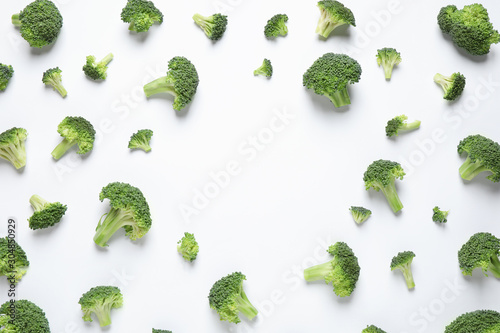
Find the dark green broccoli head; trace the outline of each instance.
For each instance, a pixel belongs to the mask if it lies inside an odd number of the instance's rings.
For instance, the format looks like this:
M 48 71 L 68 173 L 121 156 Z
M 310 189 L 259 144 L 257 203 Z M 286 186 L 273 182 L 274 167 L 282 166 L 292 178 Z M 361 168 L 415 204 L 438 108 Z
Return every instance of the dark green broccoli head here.
M 433 209 L 433 214 L 432 218 L 434 222 L 442 223 L 446 223 L 447 221 L 447 217 L 449 213 L 449 211 L 443 211 L 437 206 L 436 205 Z
M 481 172 L 488 171 L 493 174 L 485 177 L 493 182 L 500 182 L 500 145 L 496 142 L 481 135 L 471 135 L 460 141 L 458 148 L 458 153 L 461 154 L 465 152 L 468 154 L 466 160 L 459 169 L 459 171 L 463 179 L 471 180 Z
M 66 90 L 62 84 L 62 70 L 60 70 L 57 66 L 56 68 L 52 68 L 47 70 L 43 73 L 42 80 L 42 82 L 46 85 L 51 87 L 55 90 L 58 91 L 63 98 L 67 96 L 67 92 Z
M 183 237 L 178 242 L 177 250 L 183 257 L 186 261 L 190 261 L 191 262 L 195 260 L 199 251 L 199 246 L 194 236 L 194 234 L 186 232 L 185 232 Z
M 363 223 L 365 221 L 370 217 L 372 213 L 371 210 L 367 209 L 363 207 L 355 206 L 351 206 L 350 209 L 349 209 L 352 215 L 355 222 L 359 224 Z
M 472 275 L 473 270 L 477 268 L 481 268 L 485 276 L 488 276 L 486 272 L 491 272 L 495 277 L 500 278 L 500 263 L 499 259 L 500 251 L 500 239 L 499 239 L 490 233 L 484 232 L 479 232 L 470 237 L 470 238 L 461 248 L 458 253 L 459 265 L 464 275 Z
M 204 31 L 207 37 L 211 40 L 216 41 L 222 38 L 223 34 L 225 33 L 228 21 L 227 16 L 217 13 L 206 17 L 199 14 L 194 14 L 193 19 L 198 26 Z
M 288 20 L 288 16 L 285 14 L 277 14 L 272 17 L 272 18 L 268 20 L 264 30 L 264 33 L 267 38 L 274 38 L 279 36 L 283 36 L 287 35 L 288 31 L 288 29 L 286 23 Z
M 417 120 L 410 123 L 407 123 L 408 116 L 404 115 L 399 115 L 401 116 L 397 116 L 392 119 L 388 121 L 385 130 L 386 130 L 386 134 L 388 137 L 397 136 L 400 131 L 408 131 L 416 129 L 420 127 L 421 122 Z
M 453 27 L 453 17 L 455 13 L 458 9 L 455 5 L 447 5 L 449 6 L 442 7 L 438 15 L 438 24 L 443 33 L 449 34 L 451 31 Z
M 399 252 L 397 256 L 393 257 L 390 267 L 391 267 L 391 271 L 397 269 L 401 270 L 405 279 L 408 289 L 411 289 L 415 287 L 414 281 L 411 268 L 412 261 L 415 256 L 414 252 L 410 251 L 405 251 L 403 252 Z
M 403 206 L 397 194 L 395 187 L 395 179 L 403 179 L 405 172 L 399 163 L 387 160 L 381 160 L 374 161 L 374 162 L 368 166 L 367 170 L 364 174 L 363 181 L 364 179 L 366 191 L 372 188 L 377 191 L 382 191 L 387 199 L 393 211 L 397 212 L 403 208 Z
M 137 32 L 145 32 L 149 30 L 151 26 L 155 23 L 161 24 L 163 21 L 163 15 L 161 11 L 155 7 L 154 3 L 150 1 L 142 0 L 128 0 L 127 4 L 123 9 L 121 13 L 121 17 L 122 21 L 126 23 L 130 23 L 129 30 Z
M 26 155 L 25 142 L 27 138 L 27 131 L 23 128 L 14 127 L 1 133 L 0 134 L 0 158 L 4 159 L 10 162 L 16 169 L 20 169 L 26 165 Z
M 500 332 L 500 315 L 497 311 L 489 310 L 478 310 L 476 311 L 470 312 L 463 314 L 458 317 L 445 328 L 445 333 L 495 333 Z
M 385 331 L 373 325 L 370 325 L 361 332 L 364 333 L 386 333 Z
M 151 151 L 150 142 L 151 139 L 153 135 L 153 131 L 148 129 L 141 129 L 136 133 L 131 136 L 129 141 L 128 148 L 133 149 L 141 149 L 147 152 Z
M 5 90 L 9 82 L 13 75 L 14 71 L 13 67 L 11 65 L 7 65 L 0 63 L 0 89 L 1 91 Z
M 63 23 L 63 19 L 60 12 L 53 2 L 48 0 L 35 0 L 27 6 L 18 14 L 14 14 L 12 17 L 12 23 L 16 26 L 20 27 L 22 37 L 29 43 L 31 47 L 35 47 L 40 48 L 55 42 L 61 29 Z
M 267 77 L 272 77 L 273 72 L 273 68 L 270 60 L 266 59 L 264 59 L 262 65 L 254 71 L 254 75 L 261 75 Z
M 378 65 L 383 67 L 386 79 L 391 79 L 392 75 L 393 67 L 401 63 L 402 59 L 399 52 L 393 48 L 383 48 L 378 50 L 377 51 L 377 61 Z
M 166 330 L 152 329 L 152 333 L 172 333 L 172 331 Z
M 16 300 L 14 304 L 9 301 L 5 302 L 0 308 L 0 324 L 1 332 L 10 333 L 51 333 L 49 323 L 43 310 L 35 304 L 27 300 Z M 14 319 L 11 318 L 12 315 Z
M 84 314 L 83 320 L 86 321 L 92 322 L 91 314 L 94 313 L 98 320 L 101 327 L 107 326 L 111 324 L 111 309 L 116 308 L 120 308 L 123 304 L 123 297 L 119 288 L 112 286 L 97 286 L 92 288 L 87 292 L 82 295 L 78 303 L 79 303 Z
M 318 2 L 317 6 L 319 7 L 321 14 L 316 30 L 316 32 L 325 38 L 327 38 L 332 31 L 336 28 L 343 25 L 349 25 L 356 26 L 355 22 L 355 18 L 351 10 L 338 1 L 328 0 L 324 0 Z
M 434 77 L 434 81 L 439 84 L 442 88 L 444 92 L 444 99 L 452 101 L 458 98 L 462 93 L 464 89 L 466 84 L 466 77 L 458 72 L 451 75 L 452 76 L 447 76 L 437 73 Z
M 67 116 L 63 120 L 58 126 L 58 133 L 64 138 L 60 144 L 52 151 L 52 156 L 56 159 L 61 158 L 67 150 L 77 143 L 79 148 L 77 152 L 79 154 L 85 154 L 89 152 L 93 149 L 93 145 L 95 138 L 95 130 L 91 123 L 82 117 L 76 116 L 77 117 Z
M 13 239 L 6 237 L 0 239 L 0 276 L 5 276 L 9 279 L 13 278 L 14 282 L 17 283 L 26 273 L 28 268 L 30 264 L 28 260 L 27 256 L 25 252 L 17 242 Z
M 30 199 L 30 203 L 33 207 L 34 211 L 33 215 L 28 219 L 30 229 L 34 230 L 47 228 L 53 226 L 59 222 L 64 215 L 67 209 L 67 206 L 57 202 L 52 203 L 45 200 L 37 195 L 33 195 Z
M 85 75 L 93 80 L 102 80 L 106 79 L 107 75 L 107 66 L 109 62 L 113 59 L 113 54 L 111 53 L 99 62 L 96 62 L 96 58 L 91 55 L 86 57 L 86 63 L 83 67 L 83 72 L 84 70 Z

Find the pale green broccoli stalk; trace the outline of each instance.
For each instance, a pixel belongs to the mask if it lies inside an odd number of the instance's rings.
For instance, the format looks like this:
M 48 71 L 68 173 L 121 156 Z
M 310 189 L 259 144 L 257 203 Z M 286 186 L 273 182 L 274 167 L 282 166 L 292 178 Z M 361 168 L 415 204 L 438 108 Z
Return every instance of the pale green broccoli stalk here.
M 270 38 L 274 38 L 280 36 L 286 36 L 288 32 L 288 28 L 286 24 L 287 21 L 288 23 L 288 16 L 285 14 L 277 14 L 272 17 L 272 18 L 268 20 L 264 30 L 265 37 Z
M 67 210 L 67 206 L 62 204 L 59 202 L 49 202 L 37 195 L 33 195 L 30 199 L 30 203 L 34 210 L 33 214 L 28 220 L 30 229 L 34 230 L 47 228 L 59 223 L 62 218 Z
M 0 276 L 6 276 L 8 280 L 13 280 L 14 284 L 17 284 L 26 273 L 28 268 L 30 264 L 28 260 L 27 256 L 25 252 L 17 242 L 13 238 L 5 237 L 0 239 Z
M 105 80 L 107 76 L 107 66 L 114 56 L 110 53 L 103 59 L 97 63 L 95 56 L 90 55 L 86 57 L 86 63 L 83 67 L 83 70 L 86 76 L 93 80 Z
M 13 67 L 11 65 L 7 65 L 0 63 L 0 91 L 4 91 L 13 75 L 14 71 Z
M 356 26 L 355 22 L 355 18 L 351 10 L 338 1 L 328 0 L 322 0 L 324 1 L 319 1 L 317 5 L 320 9 L 321 15 L 317 24 L 316 33 L 320 34 L 322 37 L 327 38 L 333 30 L 340 26 L 345 25 L 349 25 Z
M 475 311 L 466 313 L 461 315 L 448 325 L 446 327 L 444 333 L 495 333 L 500 332 L 500 313 L 496 311 L 490 310 L 477 310 Z
M 470 237 L 470 238 L 461 248 L 458 253 L 459 266 L 462 271 L 463 275 L 472 275 L 473 270 L 477 268 L 481 268 L 485 276 L 488 276 L 488 272 L 492 273 L 496 278 L 500 278 L 500 263 L 499 259 L 500 251 L 500 239 L 499 239 L 490 233 L 484 232 L 479 232 Z
M 466 77 L 458 72 L 451 75 L 452 76 L 447 76 L 437 73 L 434 77 L 434 81 L 441 86 L 444 92 L 444 99 L 452 101 L 458 98 L 462 93 L 464 89 L 466 84 Z
M 392 76 L 393 67 L 401 63 L 402 59 L 400 53 L 396 49 L 392 48 L 384 48 L 377 50 L 377 61 L 378 65 L 383 67 L 386 80 L 390 80 Z
M 415 255 L 412 251 L 406 251 L 400 252 L 397 256 L 393 257 L 390 267 L 392 272 L 396 269 L 401 270 L 405 279 L 408 289 L 411 289 L 415 287 L 415 284 L 411 268 L 412 261 Z
M 58 91 L 63 98 L 67 96 L 67 92 L 63 85 L 62 84 L 62 74 L 61 76 L 62 71 L 58 67 L 49 69 L 43 73 L 42 82 L 46 85 L 51 87 L 55 90 Z
M 131 136 L 129 141 L 128 148 L 133 149 L 141 149 L 147 152 L 151 151 L 150 142 L 151 139 L 153 135 L 153 131 L 148 129 L 142 129 L 135 133 Z
M 273 68 L 270 60 L 266 59 L 264 59 L 261 66 L 255 70 L 254 71 L 254 76 L 259 75 L 271 78 L 273 73 Z
M 203 16 L 197 13 L 193 17 L 194 22 L 201 28 L 209 39 L 215 41 L 220 40 L 223 36 L 227 26 L 228 21 L 226 16 L 219 13 L 214 14 L 209 16 Z
M 179 240 L 177 244 L 178 244 L 177 249 L 178 251 L 186 261 L 190 261 L 191 262 L 195 260 L 199 251 L 199 246 L 193 234 L 186 232 L 185 232 L 183 237 Z
M 84 316 L 82 317 L 84 321 L 92 322 L 91 314 L 94 313 L 98 320 L 101 327 L 107 326 L 111 324 L 111 310 L 114 308 L 120 308 L 123 304 L 123 297 L 119 288 L 112 286 L 97 286 L 92 288 L 87 292 L 82 295 L 78 302 L 81 306 Z
M 155 23 L 161 24 L 163 21 L 163 15 L 161 11 L 155 7 L 154 3 L 150 1 L 142 0 L 128 0 L 126 6 L 122 9 L 121 16 L 122 22 L 129 23 L 129 30 L 137 32 L 145 32 L 149 30 L 151 26 Z
M 449 213 L 449 211 L 443 211 L 437 206 L 436 205 L 433 209 L 433 213 L 432 220 L 435 222 L 442 223 L 446 223 L 447 221 L 447 217 Z
M 51 154 L 55 160 L 60 159 L 70 148 L 76 144 L 78 144 L 79 149 L 76 153 L 81 154 L 85 154 L 89 152 L 93 149 L 93 145 L 95 138 L 95 130 L 91 123 L 82 117 L 75 117 L 69 116 L 64 118 L 62 122 L 58 126 L 58 133 L 64 138 L 54 149 Z
M 10 162 L 16 169 L 20 169 L 26 165 L 26 152 L 25 143 L 27 136 L 27 131 L 23 128 L 18 128 L 14 127 L 1 133 L 0 134 L 0 158 L 4 159 Z
M 481 135 L 471 135 L 460 141 L 458 148 L 458 152 L 461 156 L 463 152 L 467 153 L 467 158 L 464 163 L 460 166 L 459 171 L 462 178 L 466 180 L 471 180 L 484 171 L 493 173 L 486 178 L 495 183 L 500 181 L 500 145 L 494 141 Z
M 373 325 L 370 325 L 361 332 L 364 333 L 386 333 L 385 331 Z
M 399 211 L 404 207 L 400 200 L 395 187 L 395 179 L 403 179 L 405 172 L 399 163 L 387 160 L 377 160 L 372 163 L 364 174 L 363 181 L 364 179 L 366 191 L 372 188 L 377 191 L 382 191 L 394 213 Z
M 49 333 L 51 332 L 48 320 L 47 320 L 45 312 L 38 306 L 32 302 L 27 300 L 16 300 L 12 305 L 11 301 L 6 301 L 0 308 L 0 332 L 5 333 Z
M 363 207 L 355 206 L 351 206 L 350 209 L 349 209 L 353 217 L 354 221 L 358 224 L 360 224 L 364 222 L 370 217 L 372 213 L 371 210 L 367 209 Z
M 395 117 L 388 121 L 385 129 L 387 137 L 398 136 L 399 132 L 402 131 L 409 131 L 414 130 L 419 128 L 421 124 L 421 121 L 417 120 L 414 121 L 409 123 L 407 121 L 408 117 L 405 115 L 401 115 Z

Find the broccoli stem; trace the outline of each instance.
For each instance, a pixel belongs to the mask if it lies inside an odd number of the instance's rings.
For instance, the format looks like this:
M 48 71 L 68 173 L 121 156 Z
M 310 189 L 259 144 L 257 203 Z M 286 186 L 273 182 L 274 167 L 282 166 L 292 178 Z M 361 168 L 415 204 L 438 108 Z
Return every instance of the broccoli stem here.
M 168 83 L 167 81 L 167 77 L 166 76 L 157 79 L 149 83 L 144 86 L 144 91 L 146 95 L 146 97 L 149 97 L 155 94 L 164 92 L 172 95 L 176 98 L 177 94 L 175 91 L 173 84 Z
M 101 327 L 107 326 L 111 324 L 111 306 L 107 305 L 108 306 L 104 305 L 104 306 L 97 307 L 94 312 L 99 322 Z
M 320 34 L 322 37 L 327 38 L 332 31 L 336 28 L 344 24 L 345 23 L 340 23 L 338 22 L 334 23 L 328 20 L 327 17 L 328 16 L 326 11 L 322 11 L 321 16 L 318 22 L 317 28 L 316 29 L 316 33 Z
M 388 202 L 394 213 L 398 212 L 399 211 L 403 208 L 403 205 L 400 200 L 395 187 L 394 180 L 392 183 L 387 186 L 383 187 L 381 187 L 381 189 L 385 196 L 388 201 Z
M 6 147 L 0 150 L 0 157 L 4 158 L 13 164 L 16 169 L 20 169 L 22 167 L 26 165 L 26 153 L 24 144 L 24 140 L 18 144 L 10 144 L 9 147 Z
M 347 87 L 345 88 L 337 91 L 331 94 L 325 94 L 325 96 L 329 98 L 334 105 L 336 107 L 340 107 L 351 104 L 350 98 L 348 92 Z
M 493 274 L 496 278 L 500 278 L 500 261 L 497 255 L 496 254 L 492 256 L 491 256 L 490 260 L 489 269 Z
M 94 242 L 98 245 L 102 247 L 107 247 L 107 242 L 116 231 L 123 227 L 127 225 L 133 226 L 135 224 L 133 218 L 130 214 L 125 212 L 121 209 L 111 208 L 109 212 L 102 217 L 106 216 L 103 222 L 100 221 L 96 229 L 96 233 L 94 237 Z
M 242 296 L 237 299 L 238 304 L 238 308 L 240 312 L 244 314 L 249 320 L 251 320 L 258 314 L 258 310 L 251 304 L 243 290 L 241 290 L 240 296 Z
M 19 17 L 21 15 L 18 13 L 13 15 L 12 16 L 12 24 L 16 26 L 16 27 L 20 27 L 21 25 L 21 21 Z
M 445 93 L 448 91 L 449 87 L 449 86 L 452 82 L 452 80 L 448 77 L 438 73 L 433 77 L 434 81 L 440 85 Z
M 401 269 L 407 285 L 408 289 L 412 289 L 416 286 L 415 285 L 411 269 L 411 263 L 403 265 L 402 265 Z
M 393 62 L 383 61 L 382 66 L 384 68 L 385 78 L 387 79 L 391 79 L 392 75 L 393 67 L 394 67 L 394 63 Z
M 52 152 L 51 154 L 53 158 L 57 160 L 61 158 L 72 146 L 76 144 L 76 140 L 67 140 L 65 137 L 55 148 Z
M 197 13 L 198 14 L 193 15 L 193 20 L 205 31 L 211 27 L 210 23 L 208 21 L 208 17 L 203 16 Z
M 110 53 L 100 61 L 100 64 L 105 66 L 110 63 L 113 58 L 114 57 L 112 53 Z
M 486 171 L 488 171 L 488 169 L 482 165 L 482 163 L 478 161 L 474 162 L 473 163 L 471 159 L 469 155 L 466 160 L 461 166 L 459 169 L 459 172 L 462 178 L 466 180 L 471 180 L 475 177 L 480 173 Z
M 39 211 L 43 210 L 44 206 L 47 204 L 49 204 L 49 202 L 37 195 L 32 195 L 29 201 L 31 205 L 35 211 Z
M 417 129 L 420 127 L 421 123 L 421 121 L 417 120 L 416 121 L 409 123 L 403 124 L 399 130 L 407 131 Z
M 327 262 L 322 264 L 321 264 L 310 267 L 304 270 L 304 277 L 306 281 L 315 281 L 324 279 L 326 275 L 328 275 L 332 270 L 332 266 L 331 262 Z

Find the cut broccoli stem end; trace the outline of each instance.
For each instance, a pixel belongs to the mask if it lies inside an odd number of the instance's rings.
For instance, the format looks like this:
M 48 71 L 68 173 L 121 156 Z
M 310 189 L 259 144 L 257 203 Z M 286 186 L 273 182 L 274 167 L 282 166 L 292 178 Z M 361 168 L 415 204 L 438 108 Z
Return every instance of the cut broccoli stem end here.
M 173 84 L 167 82 L 167 78 L 166 76 L 157 79 L 149 83 L 144 86 L 144 90 L 146 97 L 150 97 L 151 96 L 160 93 L 168 93 L 174 96 L 175 97 L 177 97 L 177 93 L 175 91 Z
M 305 280 L 310 282 L 325 279 L 325 275 L 326 276 L 332 272 L 332 266 L 331 262 L 327 262 L 322 264 L 321 264 L 310 267 L 304 270 L 304 276 Z
M 403 208 L 403 205 L 400 200 L 396 190 L 394 182 L 391 183 L 391 184 L 385 187 L 382 187 L 381 189 L 394 213 L 395 213 L 399 211 Z
M 12 16 L 12 24 L 16 26 L 16 27 L 20 27 L 21 25 L 21 21 L 19 17 L 21 15 L 18 13 L 13 15 Z
M 479 161 L 473 162 L 472 161 L 469 156 L 468 156 L 465 162 L 460 166 L 459 171 L 460 174 L 462 178 L 469 181 L 476 177 L 479 173 L 486 171 L 488 171 L 488 169 L 483 166 Z
M 135 223 L 132 216 L 120 209 L 111 208 L 109 212 L 102 217 L 105 216 L 104 221 L 100 221 L 96 229 L 96 233 L 93 239 L 96 244 L 102 247 L 108 246 L 107 242 L 113 235 L 116 231 L 123 227 L 127 225 L 132 225 Z
M 105 65 L 109 64 L 109 62 L 111 62 L 114 56 L 112 53 L 110 53 L 100 61 L 100 64 Z
M 243 290 L 241 292 L 240 298 L 239 296 L 237 300 L 238 304 L 238 310 L 250 320 L 251 320 L 258 314 L 258 310 L 251 304 Z
M 394 65 L 389 63 L 385 63 L 382 65 L 384 69 L 385 77 L 388 80 L 390 80 L 392 76 L 392 73 Z
M 53 158 L 57 160 L 61 158 L 72 146 L 76 144 L 76 140 L 67 140 L 65 137 L 55 148 L 52 152 L 51 154 Z
M 38 195 L 32 195 L 29 201 L 35 212 L 36 211 L 41 211 L 46 204 L 48 204 L 50 203 Z
M 340 107 L 344 106 L 349 105 L 351 104 L 350 97 L 348 93 L 347 87 L 345 87 L 345 88 L 330 94 L 325 94 L 331 101 L 334 105 L 336 107 Z

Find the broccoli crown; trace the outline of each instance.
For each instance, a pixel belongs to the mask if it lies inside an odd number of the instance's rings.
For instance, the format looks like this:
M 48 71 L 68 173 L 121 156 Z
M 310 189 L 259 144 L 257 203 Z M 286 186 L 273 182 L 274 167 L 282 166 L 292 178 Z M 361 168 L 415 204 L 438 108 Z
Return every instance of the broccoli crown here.
M 441 8 L 437 18 L 439 27 L 441 28 L 442 32 L 450 35 L 455 45 L 464 49 L 470 54 L 475 55 L 483 55 L 489 53 L 491 44 L 497 44 L 500 40 L 500 35 L 490 22 L 488 12 L 481 4 L 477 3 L 465 6 L 462 10 L 458 10 L 457 6 L 451 5 Z
M 179 240 L 177 244 L 179 244 L 177 247 L 178 252 L 181 254 L 186 261 L 191 261 L 191 262 L 195 260 L 199 251 L 199 247 L 197 242 L 193 234 L 186 232 L 185 232 L 183 237 Z
M 270 60 L 266 59 L 264 59 L 262 65 L 254 71 L 254 75 L 261 75 L 267 77 L 272 77 L 273 72 L 273 68 Z
M 172 331 L 167 330 L 153 329 L 152 328 L 152 333 L 172 333 Z
M 63 23 L 63 19 L 60 12 L 53 2 L 48 0 L 35 0 L 24 8 L 19 14 L 14 14 L 12 17 L 12 23 L 15 25 L 20 27 L 22 37 L 29 43 L 31 47 L 35 47 L 39 48 L 54 43 L 57 38 Z
M 28 219 L 29 223 L 29 227 L 34 230 L 47 228 L 52 226 L 59 222 L 64 215 L 67 209 L 67 206 L 57 202 L 52 203 L 45 200 L 38 195 L 34 195 L 30 198 L 30 202 L 34 210 L 33 215 Z
M 219 315 L 221 320 L 225 320 L 234 323 L 238 323 L 241 321 L 238 315 L 240 311 L 250 320 L 256 316 L 258 312 L 256 308 L 251 304 L 243 290 L 243 282 L 247 278 L 240 272 L 235 272 L 226 276 L 215 282 L 210 291 L 208 296 L 210 307 L 215 310 Z
M 163 15 L 161 11 L 155 7 L 154 3 L 150 1 L 142 0 L 128 0 L 126 6 L 122 9 L 121 16 L 122 21 L 126 23 L 130 23 L 129 30 L 137 32 L 144 32 L 148 31 L 151 26 L 157 21 L 160 25 L 163 21 Z
M 13 67 L 11 65 L 7 65 L 0 63 L 0 89 L 1 91 L 5 90 L 9 82 L 13 75 L 14 71 Z
M 489 310 L 475 310 L 477 311 L 470 312 L 463 314 L 458 317 L 445 328 L 445 333 L 468 333 L 472 332 L 477 333 L 493 333 L 500 332 L 500 315 L 497 311 Z
M 107 75 L 107 65 L 113 58 L 113 53 L 109 53 L 104 59 L 97 63 L 95 56 L 90 55 L 86 57 L 86 63 L 83 67 L 83 72 L 84 70 L 85 75 L 93 80 L 102 80 L 106 79 Z
M 367 209 L 363 207 L 355 206 L 351 206 L 350 209 L 349 209 L 356 223 L 360 224 L 367 220 L 371 215 L 372 214 L 371 210 Z
M 111 316 L 110 318 L 111 309 L 116 308 L 120 308 L 123 304 L 123 297 L 119 288 L 112 286 L 97 286 L 92 288 L 81 296 L 78 303 L 79 303 L 84 314 L 83 320 L 86 321 L 92 322 L 91 316 L 92 312 L 96 315 L 101 327 L 111 324 Z
M 445 223 L 447 222 L 447 217 L 449 213 L 449 211 L 443 211 L 437 206 L 436 205 L 433 209 L 433 214 L 432 218 L 434 222 Z
M 400 53 L 396 49 L 392 48 L 384 48 L 377 50 L 377 61 L 378 65 L 383 67 L 385 74 L 386 79 L 390 79 L 392 75 L 392 71 L 394 66 L 399 64 L 402 60 Z
M 131 136 L 129 141 L 128 148 L 133 149 L 142 149 L 146 152 L 147 152 L 151 151 L 150 142 L 151 138 L 153 135 L 153 131 L 148 129 L 141 129 L 136 133 Z
M 394 183 L 396 179 L 403 179 L 405 172 L 399 163 L 387 160 L 381 160 L 374 161 L 374 162 L 368 166 L 367 170 L 364 174 L 363 181 L 364 179 L 366 191 L 371 188 L 377 191 L 382 190 L 390 205 L 393 211 L 397 212 L 403 208 L 403 206 L 397 194 Z
M 27 300 L 16 300 L 13 304 L 9 301 L 5 302 L 0 308 L 0 324 L 1 332 L 10 333 L 50 333 L 49 323 L 43 310 L 35 304 Z M 15 311 L 15 315 L 11 312 Z M 13 320 L 11 317 L 13 314 Z
M 484 232 L 479 232 L 470 237 L 470 238 L 461 248 L 458 253 L 459 265 L 464 275 L 472 275 L 472 271 L 477 268 L 481 268 L 485 276 L 488 276 L 486 272 L 490 271 L 495 277 L 500 278 L 500 263 L 499 259 L 500 251 L 500 239 L 499 239 L 490 233 Z
M 407 119 L 409 118 L 405 115 L 401 115 L 395 117 L 387 122 L 386 128 L 385 128 L 387 137 L 391 137 L 394 136 L 398 136 L 399 131 L 407 131 L 416 129 L 420 127 L 421 122 L 419 121 L 418 120 L 407 124 Z
M 9 278 L 14 278 L 16 284 L 27 271 L 30 263 L 29 262 L 26 253 L 16 241 L 7 237 L 3 237 L 5 238 L 0 238 L 0 275 L 6 276 Z
M 450 76 L 445 76 L 441 74 L 437 73 L 434 77 L 434 81 L 439 84 L 442 88 L 444 92 L 444 99 L 452 101 L 458 98 L 462 93 L 464 89 L 466 84 L 466 77 L 458 72 L 453 74 Z
M 316 30 L 316 32 L 325 38 L 327 38 L 332 31 L 336 28 L 343 25 L 349 25 L 356 26 L 355 22 L 355 18 L 351 10 L 338 1 L 328 0 L 322 0 L 324 1 L 319 1 L 317 5 L 320 10 L 321 14 Z
M 71 147 L 77 143 L 79 148 L 77 152 L 79 154 L 85 154 L 89 152 L 93 149 L 93 145 L 95 138 L 95 130 L 91 123 L 82 117 L 76 116 L 77 117 L 67 116 L 63 120 L 58 126 L 58 133 L 64 138 L 60 144 L 53 150 L 52 155 L 55 159 L 59 159 Z
M 408 289 L 411 289 L 415 287 L 415 285 L 412 273 L 411 266 L 412 261 L 415 256 L 414 252 L 410 251 L 406 251 L 402 252 L 399 252 L 397 256 L 393 257 L 390 267 L 391 267 L 391 271 L 397 269 L 401 270 L 404 276 Z
M 198 26 L 204 31 L 207 37 L 211 40 L 216 41 L 222 38 L 224 33 L 225 33 L 228 21 L 227 16 L 217 13 L 210 16 L 206 17 L 199 14 L 194 14 L 193 19 Z
M 464 152 L 468 153 L 466 161 L 462 165 L 459 170 L 462 177 L 467 180 L 471 180 L 481 172 L 488 171 L 493 173 L 486 178 L 494 182 L 500 182 L 500 145 L 496 142 L 481 135 L 471 135 L 461 140 L 458 146 L 458 153 L 461 154 Z
M 67 91 L 66 90 L 62 84 L 62 74 L 61 76 L 62 71 L 57 67 L 55 68 L 51 68 L 47 70 L 43 73 L 42 80 L 42 81 L 45 85 L 50 86 L 55 90 L 59 92 L 63 98 L 67 95 Z
M 288 33 L 288 29 L 286 25 L 286 23 L 288 20 L 288 16 L 285 14 L 277 14 L 272 17 L 272 18 L 268 20 L 266 25 L 264 29 L 264 33 L 267 38 L 272 38 L 280 36 L 284 36 Z
M 385 331 L 373 325 L 370 325 L 361 332 L 364 333 L 386 333 Z
M 0 157 L 10 162 L 16 169 L 20 169 L 22 167 L 26 165 L 26 156 L 25 141 L 27 137 L 27 133 L 26 129 L 14 127 L 1 133 L 0 134 Z

